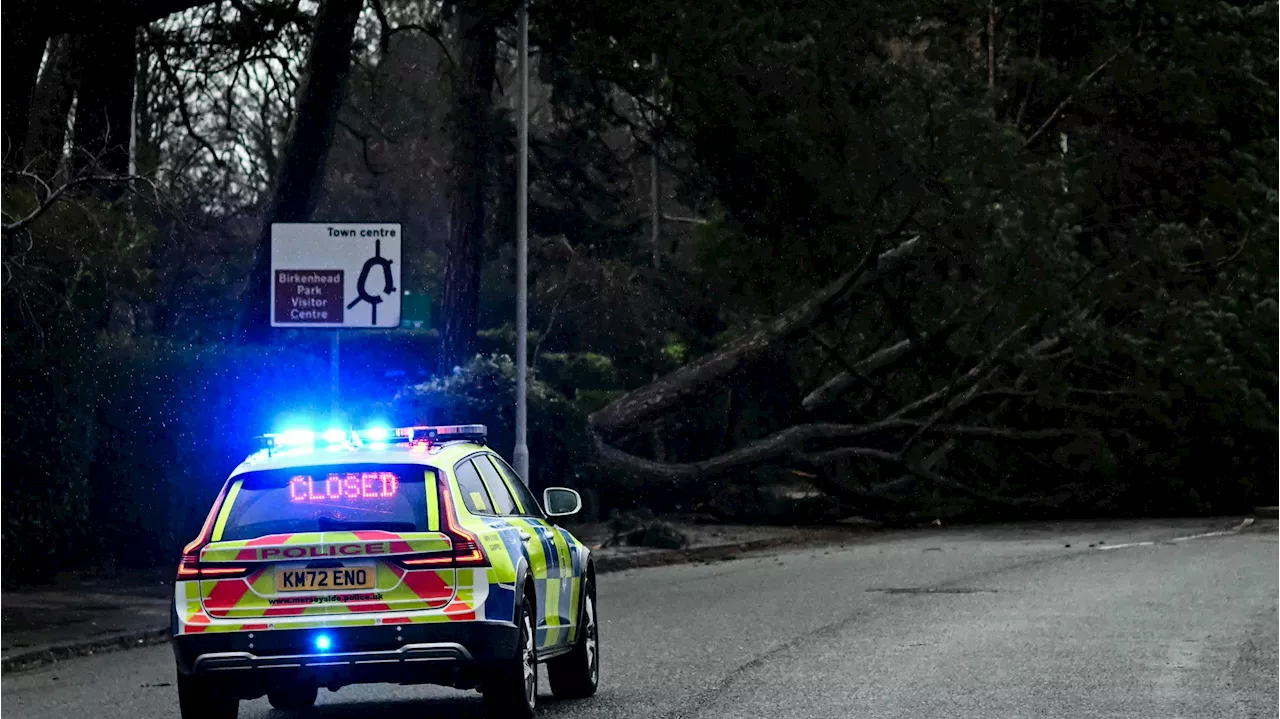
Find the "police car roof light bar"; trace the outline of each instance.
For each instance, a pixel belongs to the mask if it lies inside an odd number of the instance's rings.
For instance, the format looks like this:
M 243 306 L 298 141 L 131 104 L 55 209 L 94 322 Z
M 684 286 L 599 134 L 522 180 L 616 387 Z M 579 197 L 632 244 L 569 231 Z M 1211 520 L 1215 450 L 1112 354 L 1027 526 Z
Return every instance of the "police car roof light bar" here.
M 318 445 L 327 445 L 331 446 L 377 444 L 397 442 L 436 444 L 452 441 L 468 441 L 483 445 L 487 437 L 487 426 L 480 424 L 431 426 L 423 425 L 396 428 L 388 433 L 385 428 L 362 431 L 349 431 L 329 430 L 319 435 L 308 430 L 292 430 L 280 433 L 267 433 L 257 437 L 260 449 L 266 451 L 269 456 L 278 451 L 289 449 L 314 448 Z
M 487 426 L 480 424 L 466 424 L 468 425 L 413 426 L 396 428 L 393 440 L 405 442 L 421 442 L 438 443 L 450 441 L 468 441 L 483 444 L 487 437 Z

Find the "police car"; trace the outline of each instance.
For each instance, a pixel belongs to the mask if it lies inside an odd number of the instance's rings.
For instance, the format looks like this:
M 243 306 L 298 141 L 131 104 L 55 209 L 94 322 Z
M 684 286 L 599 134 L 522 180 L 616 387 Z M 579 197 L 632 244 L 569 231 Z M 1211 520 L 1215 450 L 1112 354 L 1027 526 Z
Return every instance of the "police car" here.
M 315 703 L 320 687 L 332 691 L 358 683 L 436 684 L 481 691 L 488 716 L 531 717 L 536 709 L 539 665 L 543 663 L 556 698 L 583 698 L 597 691 L 599 664 L 594 565 L 588 548 L 550 520 L 578 512 L 582 501 L 573 489 L 545 489 L 542 508 L 505 461 L 486 446 L 483 424 L 326 432 L 319 437 L 304 431 L 262 436 L 263 448 L 234 469 L 210 511 L 198 537 L 184 548 L 178 571 L 171 622 L 180 708 L 183 719 L 234 719 L 239 701 L 266 696 L 274 708 L 299 711 Z

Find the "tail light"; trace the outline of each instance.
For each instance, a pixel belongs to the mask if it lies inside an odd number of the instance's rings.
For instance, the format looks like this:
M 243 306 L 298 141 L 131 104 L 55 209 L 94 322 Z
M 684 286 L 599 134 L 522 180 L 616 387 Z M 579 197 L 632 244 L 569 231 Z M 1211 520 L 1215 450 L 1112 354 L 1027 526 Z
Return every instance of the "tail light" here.
M 249 566 L 214 563 L 201 563 L 199 559 L 199 547 L 195 551 L 183 555 L 180 561 L 177 573 L 177 580 L 238 578 L 246 575 L 252 570 Z
M 230 578 L 247 575 L 251 568 L 242 565 L 202 564 L 199 558 L 200 550 L 209 543 L 216 518 L 222 506 L 229 485 L 225 485 L 214 503 L 197 537 L 183 548 L 183 553 L 178 566 L 177 580 L 187 580 L 205 578 Z
M 438 491 L 442 501 L 444 532 L 451 540 L 452 549 L 444 553 L 400 559 L 398 563 L 410 569 L 431 566 L 473 567 L 489 565 L 487 558 L 477 536 L 460 526 L 457 520 L 451 495 L 443 479 L 438 484 Z

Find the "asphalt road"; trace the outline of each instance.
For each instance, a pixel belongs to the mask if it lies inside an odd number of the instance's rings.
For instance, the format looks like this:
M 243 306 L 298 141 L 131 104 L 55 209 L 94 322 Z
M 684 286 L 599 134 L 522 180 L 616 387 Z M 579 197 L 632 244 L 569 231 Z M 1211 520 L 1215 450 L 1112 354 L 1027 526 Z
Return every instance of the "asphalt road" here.
M 1182 521 L 1028 525 L 894 534 L 843 546 L 787 552 L 704 565 L 635 570 L 600 577 L 602 687 L 596 698 L 557 704 L 543 687 L 542 717 L 770 718 L 1069 717 L 1253 718 L 1277 716 L 1277 535 L 1274 523 L 1229 535 L 1167 541 L 1230 526 L 1235 521 Z M 79 719 L 83 717 L 177 718 L 171 652 L 161 646 L 79 659 L 3 678 L 0 690 L 4 716 L 37 719 Z M 323 693 L 313 716 L 339 718 L 480 717 L 478 694 L 439 689 L 374 685 Z M 284 717 L 259 700 L 241 705 L 241 718 Z

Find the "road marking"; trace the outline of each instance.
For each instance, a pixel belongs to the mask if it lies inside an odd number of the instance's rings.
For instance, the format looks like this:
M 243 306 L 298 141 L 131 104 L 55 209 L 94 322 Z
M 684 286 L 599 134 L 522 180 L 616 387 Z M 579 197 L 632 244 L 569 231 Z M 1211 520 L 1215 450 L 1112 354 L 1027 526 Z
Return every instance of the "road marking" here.
M 1106 545 L 1097 547 L 1093 547 L 1098 550 L 1112 550 L 1131 547 L 1142 546 L 1150 546 L 1156 543 L 1153 541 L 1144 541 L 1142 542 L 1130 543 L 1114 545 Z
M 1196 539 L 1236 534 L 1254 523 L 1254 518 L 1246 518 L 1238 525 L 1227 530 L 1217 531 L 1184 536 L 1162 541 L 1173 542 L 1178 542 Z M 1117 549 L 1141 546 L 1152 546 L 1156 544 L 1156 541 L 1144 541 L 1138 542 L 1094 547 L 1098 550 L 1113 550 Z

